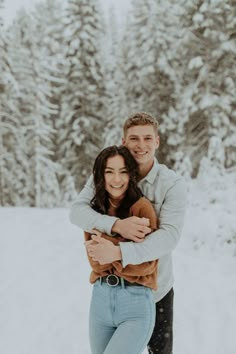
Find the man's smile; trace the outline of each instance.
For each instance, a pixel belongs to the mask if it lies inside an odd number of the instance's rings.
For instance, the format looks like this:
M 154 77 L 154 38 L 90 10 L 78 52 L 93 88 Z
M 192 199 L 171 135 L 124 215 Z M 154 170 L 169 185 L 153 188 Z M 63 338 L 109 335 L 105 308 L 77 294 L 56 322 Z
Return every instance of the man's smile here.
M 144 155 L 148 152 L 135 151 L 135 154 L 142 155 Z

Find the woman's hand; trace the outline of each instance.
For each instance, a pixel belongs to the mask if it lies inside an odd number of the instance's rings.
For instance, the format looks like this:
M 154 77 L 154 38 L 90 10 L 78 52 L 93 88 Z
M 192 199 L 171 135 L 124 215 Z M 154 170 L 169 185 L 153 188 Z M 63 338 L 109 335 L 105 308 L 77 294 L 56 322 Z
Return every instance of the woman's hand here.
M 85 246 L 89 255 L 92 259 L 93 261 L 97 261 L 98 263 L 102 265 L 114 262 L 114 261 L 121 260 L 121 254 L 120 247 L 115 245 L 110 241 L 103 238 L 99 235 L 92 235 L 92 240 L 88 241 L 85 242 Z
M 147 234 L 151 233 L 150 222 L 148 218 L 142 218 L 134 216 L 132 216 L 125 219 L 119 219 L 113 224 L 112 231 L 117 233 L 126 239 L 136 242 L 142 242 Z
M 91 237 L 93 235 L 98 236 L 102 236 L 102 232 L 100 232 L 100 231 L 96 229 L 92 229 L 90 233 L 91 233 Z

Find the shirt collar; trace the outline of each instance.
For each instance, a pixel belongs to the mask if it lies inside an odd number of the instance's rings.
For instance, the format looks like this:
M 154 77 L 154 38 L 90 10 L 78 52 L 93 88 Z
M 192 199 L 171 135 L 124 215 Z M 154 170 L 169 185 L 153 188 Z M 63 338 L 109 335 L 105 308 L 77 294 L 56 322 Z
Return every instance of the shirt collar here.
M 148 183 L 153 184 L 156 177 L 159 173 L 159 167 L 157 159 L 154 156 L 154 162 L 152 167 L 148 174 L 143 178 L 139 181 L 142 182 L 146 180 Z

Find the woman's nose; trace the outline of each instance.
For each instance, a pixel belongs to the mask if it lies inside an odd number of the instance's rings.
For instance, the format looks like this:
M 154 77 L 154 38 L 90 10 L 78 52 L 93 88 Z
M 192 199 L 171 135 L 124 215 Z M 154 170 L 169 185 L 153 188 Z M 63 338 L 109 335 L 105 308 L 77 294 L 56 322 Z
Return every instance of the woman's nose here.
M 120 173 L 115 173 L 114 176 L 114 181 L 115 181 L 119 182 L 121 179 Z

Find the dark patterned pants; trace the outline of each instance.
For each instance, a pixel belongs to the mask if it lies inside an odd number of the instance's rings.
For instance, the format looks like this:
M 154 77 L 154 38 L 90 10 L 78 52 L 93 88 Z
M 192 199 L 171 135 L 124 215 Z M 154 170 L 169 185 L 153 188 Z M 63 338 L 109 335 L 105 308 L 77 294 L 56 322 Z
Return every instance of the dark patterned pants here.
M 156 321 L 152 336 L 148 344 L 148 350 L 149 354 L 159 353 L 160 354 L 172 354 L 173 340 L 173 304 L 174 292 L 172 288 L 163 299 L 156 303 Z

